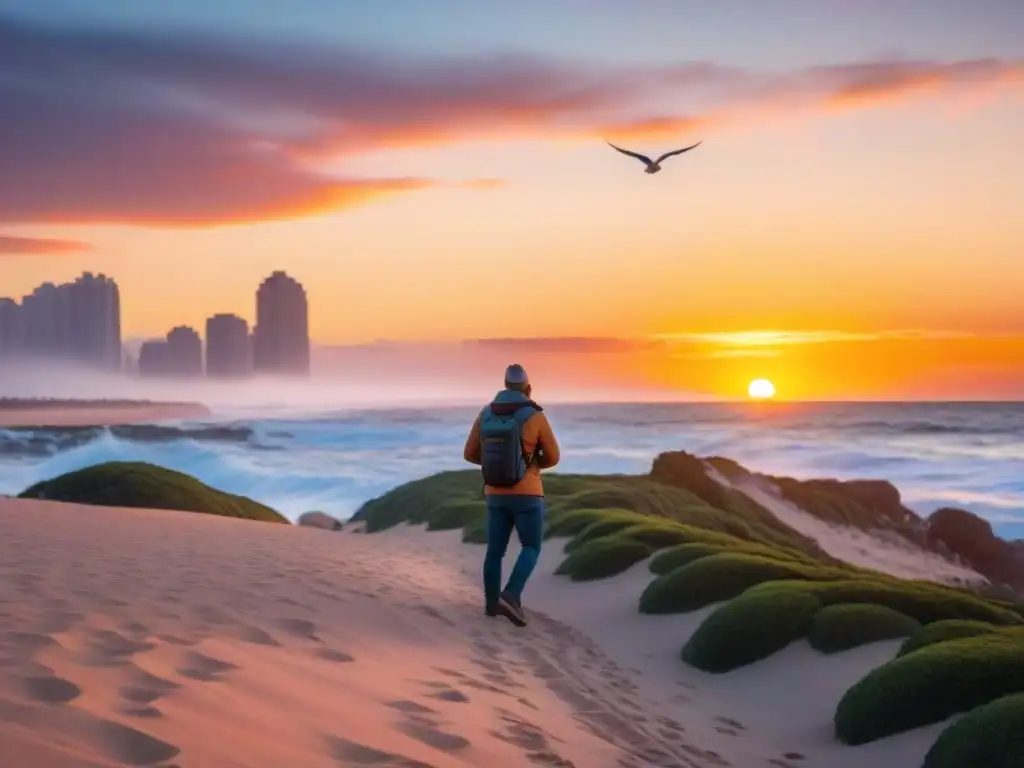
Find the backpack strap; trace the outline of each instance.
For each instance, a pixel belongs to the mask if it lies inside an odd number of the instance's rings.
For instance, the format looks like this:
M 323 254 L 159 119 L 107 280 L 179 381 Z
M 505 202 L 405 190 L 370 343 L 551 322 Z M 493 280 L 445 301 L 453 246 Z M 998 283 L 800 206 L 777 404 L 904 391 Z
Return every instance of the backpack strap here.
M 518 422 L 520 429 L 520 434 L 525 423 L 536 413 L 541 410 L 532 404 L 526 404 L 515 411 L 512 415 L 514 419 Z M 524 447 L 523 450 L 526 467 L 529 468 L 534 460 L 535 454 L 533 453 L 527 454 Z

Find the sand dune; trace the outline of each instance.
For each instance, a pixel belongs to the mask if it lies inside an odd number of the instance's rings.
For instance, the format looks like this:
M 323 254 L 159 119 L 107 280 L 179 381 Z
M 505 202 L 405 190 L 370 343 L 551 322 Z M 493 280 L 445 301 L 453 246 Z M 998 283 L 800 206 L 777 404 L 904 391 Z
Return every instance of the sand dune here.
M 880 571 L 900 578 L 919 579 L 949 584 L 964 583 L 982 584 L 988 582 L 985 577 L 970 568 L 923 549 L 895 533 L 882 531 L 870 532 L 830 523 L 815 517 L 783 498 L 778 489 L 766 480 L 750 475 L 736 481 L 731 481 L 709 467 L 709 475 L 719 483 L 740 491 L 769 511 L 784 524 L 816 541 L 827 554 L 851 564 Z
M 518 766 L 634 767 L 785 766 L 906 768 L 918 764 L 939 727 L 855 749 L 831 741 L 831 711 L 846 685 L 894 652 L 891 644 L 879 644 L 828 659 L 801 645 L 746 670 L 718 677 L 696 672 L 678 660 L 679 648 L 704 614 L 645 618 L 636 611 L 637 596 L 649 577 L 641 564 L 616 579 L 581 585 L 550 575 L 560 558 L 560 543 L 550 542 L 527 596 L 535 620 L 525 631 L 482 614 L 478 583 L 481 548 L 460 543 L 458 533 L 429 533 L 407 526 L 372 535 L 330 532 L 171 512 L 108 509 L 0 499 L 0 765 L 39 768 L 134 765 L 191 768 L 275 768 L 363 766 L 430 768 Z

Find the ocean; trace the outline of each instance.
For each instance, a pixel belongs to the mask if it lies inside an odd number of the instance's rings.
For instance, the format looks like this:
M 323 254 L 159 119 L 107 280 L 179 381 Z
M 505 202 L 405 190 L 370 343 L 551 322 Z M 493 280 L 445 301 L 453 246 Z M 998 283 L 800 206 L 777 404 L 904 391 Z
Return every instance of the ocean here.
M 899 489 L 907 506 L 924 515 L 942 506 L 957 506 L 983 515 L 1005 538 L 1024 538 L 1024 403 L 826 403 L 676 404 L 549 405 L 546 409 L 563 449 L 562 472 L 643 473 L 660 451 L 683 449 L 697 454 L 727 456 L 756 471 L 805 479 L 815 477 L 890 479 Z M 179 439 L 166 443 L 143 443 L 101 434 L 88 443 L 38 456 L 0 456 L 0 493 L 16 494 L 34 482 L 99 462 L 114 460 L 145 460 L 191 474 L 216 488 L 253 497 L 294 519 L 305 510 L 321 510 L 345 519 L 365 501 L 402 483 L 443 470 L 467 468 L 461 457 L 464 440 L 476 409 L 456 407 L 321 410 L 296 412 L 279 407 L 257 411 L 220 409 L 202 423 L 235 423 L 253 428 L 255 439 L 238 444 Z

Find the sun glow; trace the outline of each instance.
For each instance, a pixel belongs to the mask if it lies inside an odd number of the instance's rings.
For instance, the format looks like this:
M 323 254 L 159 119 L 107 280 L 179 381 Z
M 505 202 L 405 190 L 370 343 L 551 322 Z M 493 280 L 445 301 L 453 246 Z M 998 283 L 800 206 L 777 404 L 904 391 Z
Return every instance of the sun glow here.
M 757 399 L 769 399 L 775 396 L 776 391 L 774 385 L 768 379 L 754 379 L 748 386 L 748 394 L 750 398 Z

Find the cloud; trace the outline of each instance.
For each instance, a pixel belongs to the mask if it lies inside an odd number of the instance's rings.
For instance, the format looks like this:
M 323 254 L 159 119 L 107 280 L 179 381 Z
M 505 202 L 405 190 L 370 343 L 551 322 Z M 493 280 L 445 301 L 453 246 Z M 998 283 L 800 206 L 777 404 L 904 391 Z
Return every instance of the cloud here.
M 1004 89 L 1018 96 L 1024 95 L 1024 59 L 1010 60 L 986 58 L 944 62 L 920 61 L 884 61 L 813 67 L 798 71 L 757 76 L 752 73 L 734 99 L 705 110 L 689 114 L 657 115 L 608 123 L 600 130 L 604 134 L 621 138 L 659 139 L 706 131 L 719 127 L 742 127 L 757 123 L 766 116 L 794 116 L 861 109 L 898 103 L 923 96 L 951 93 L 991 94 Z
M 1021 83 L 1022 61 L 876 62 L 766 74 L 702 61 L 659 67 L 620 67 L 520 56 L 461 58 L 404 58 L 379 52 L 290 46 L 170 30 L 158 33 L 35 26 L 0 17 L 0 166 L 0 222 L 102 222 L 170 226 L 198 226 L 293 216 L 363 204 L 381 197 L 434 187 L 436 181 L 419 178 L 351 178 L 323 171 L 340 157 L 377 149 L 485 138 L 575 138 L 608 135 L 676 136 L 748 119 L 753 112 L 794 107 L 821 110 L 859 108 L 920 92 Z M 654 96 L 706 105 L 687 114 L 652 114 L 641 107 Z M 498 185 L 497 180 L 468 180 L 463 186 L 480 190 Z
M 487 338 L 464 340 L 462 345 L 506 353 L 534 354 L 539 353 L 568 354 L 611 354 L 629 352 L 646 351 L 663 348 L 664 344 L 656 339 L 639 339 L 608 337 L 524 337 L 520 338 Z
M 61 239 L 23 237 L 0 235 L 0 255 L 49 255 L 79 253 L 89 251 L 93 248 L 90 244 L 78 241 Z
M 876 332 L 852 332 L 832 330 L 811 330 L 801 331 L 767 330 L 726 332 L 659 334 L 651 338 L 673 344 L 686 344 L 709 345 L 747 349 L 796 345 L 851 342 L 872 342 L 897 339 L 912 340 L 954 339 L 975 337 L 972 333 L 956 331 L 917 329 L 896 329 Z

